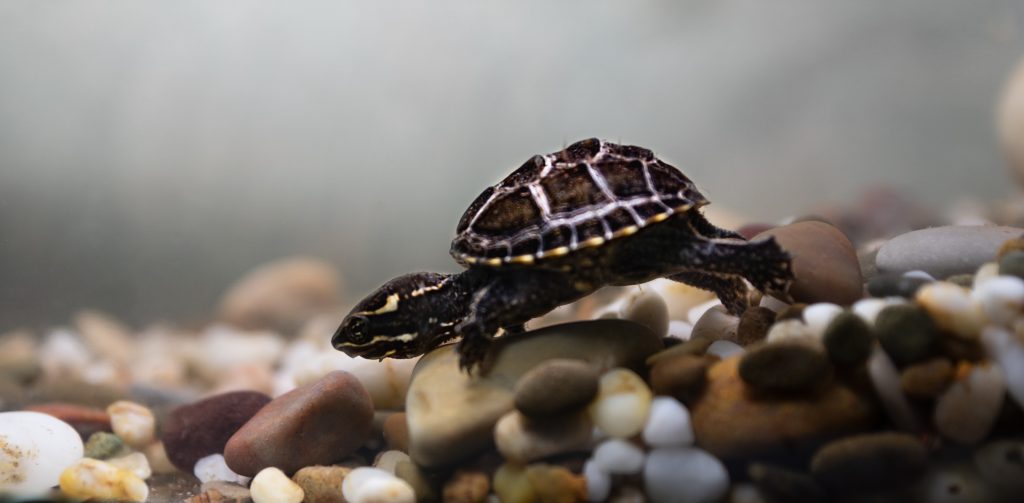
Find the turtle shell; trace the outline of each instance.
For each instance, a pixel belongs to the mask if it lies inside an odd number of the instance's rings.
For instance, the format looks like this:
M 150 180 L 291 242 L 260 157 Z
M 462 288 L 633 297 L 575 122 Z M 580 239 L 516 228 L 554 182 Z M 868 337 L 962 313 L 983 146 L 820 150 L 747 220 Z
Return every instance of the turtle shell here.
M 596 139 L 587 139 L 573 144 L 559 152 L 533 157 L 499 183 L 483 191 L 469 207 L 459 222 L 451 249 L 452 256 L 461 264 L 498 266 L 511 263 L 528 264 L 550 257 L 563 256 L 582 248 L 601 246 L 612 240 L 632 235 L 643 227 L 663 221 L 674 214 L 705 205 L 707 201 L 691 180 L 674 167 L 656 158 L 651 151 L 640 147 L 615 144 Z

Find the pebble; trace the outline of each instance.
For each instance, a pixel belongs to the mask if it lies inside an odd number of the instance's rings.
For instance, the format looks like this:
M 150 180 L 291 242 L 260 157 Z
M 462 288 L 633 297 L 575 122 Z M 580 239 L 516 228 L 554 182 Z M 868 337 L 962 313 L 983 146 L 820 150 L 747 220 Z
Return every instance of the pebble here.
M 686 406 L 673 397 L 661 396 L 656 396 L 652 401 L 650 414 L 642 432 L 642 437 L 645 444 L 651 447 L 667 447 L 686 446 L 693 443 L 694 437 L 689 412 Z
M 52 416 L 72 426 L 84 439 L 96 432 L 103 431 L 109 432 L 111 428 L 110 417 L 104 410 L 92 407 L 68 403 L 54 402 L 38 403 L 27 406 L 22 410 L 38 412 Z
M 190 472 L 200 458 L 216 453 L 222 453 L 229 438 L 254 415 L 271 400 L 266 394 L 252 391 L 237 391 L 215 395 L 194 403 L 178 407 L 170 411 L 163 424 L 161 437 L 169 460 L 182 471 Z
M 0 494 L 8 493 L 20 496 L 33 496 L 43 494 L 58 483 L 62 471 L 80 459 L 84 453 L 84 447 L 78 433 L 68 424 L 52 416 L 36 412 L 20 411 L 16 412 L 0 412 Z
M 802 313 L 802 318 L 807 326 L 811 334 L 817 338 L 821 338 L 830 322 L 843 311 L 843 308 L 835 304 L 829 303 L 816 303 L 807 306 Z
M 813 334 L 804 322 L 799 319 L 786 319 L 777 322 L 770 328 L 765 340 L 768 343 L 773 343 L 790 340 L 805 341 L 812 340 L 815 338 Z
M 106 462 L 111 465 L 124 470 L 130 471 L 141 479 L 146 480 L 153 474 L 145 455 L 140 452 L 133 452 L 123 456 L 107 459 Z
M 894 296 L 906 298 L 913 298 L 917 291 L 924 285 L 933 281 L 931 278 L 927 279 L 915 276 L 909 276 L 896 272 L 879 274 L 873 277 L 867 282 L 867 289 L 869 294 L 874 297 L 887 297 Z
M 189 365 L 199 376 L 208 381 L 216 383 L 232 375 L 240 367 L 271 368 L 282 355 L 285 345 L 281 336 L 272 332 L 247 332 L 228 325 L 209 325 L 187 349 L 186 360 Z
M 345 478 L 341 487 L 344 498 L 350 503 L 415 503 L 416 497 L 412 487 L 408 483 L 385 471 L 367 467 L 360 467 L 351 471 Z
M 959 274 L 945 278 L 944 281 L 952 283 L 962 287 L 969 288 L 973 287 L 975 278 L 976 276 L 972 274 Z
M 74 313 L 73 322 L 78 333 L 86 344 L 95 354 L 102 355 L 106 359 L 113 360 L 119 365 L 125 365 L 132 359 L 137 352 L 135 341 L 130 330 L 120 322 L 108 314 L 92 310 L 85 310 Z
M 969 285 L 959 285 L 962 286 L 974 288 L 989 280 L 997 277 L 1000 275 L 999 264 L 994 262 L 989 262 L 980 266 L 975 274 L 974 272 L 972 283 Z
M 1007 253 L 999 259 L 997 267 L 999 275 L 1011 276 L 1020 278 L 1024 278 L 1024 251 L 1018 250 Z
M 583 501 L 586 497 L 587 486 L 584 479 L 564 467 L 545 464 L 533 464 L 526 467 L 526 476 L 534 490 L 538 502 L 547 503 L 553 503 Z
M 1020 407 L 1024 408 L 1024 341 L 1015 337 L 1005 330 L 997 327 L 987 327 L 981 336 L 986 352 L 991 359 L 999 364 L 1004 374 L 1008 393 Z
M 155 417 L 150 409 L 137 403 L 126 401 L 118 401 L 108 406 L 106 410 L 110 417 L 112 429 L 125 443 L 133 447 L 141 448 L 153 442 L 155 437 Z
M 669 358 L 659 359 L 652 367 L 650 373 L 650 381 L 653 392 L 658 395 L 669 395 L 684 403 L 690 403 L 700 395 L 706 383 L 706 376 L 707 370 L 713 360 L 707 357 L 688 354 L 676 354 Z
M 308 466 L 299 470 L 293 475 L 292 479 L 303 491 L 305 503 L 345 503 L 340 490 L 344 479 L 352 469 L 340 466 Z
M 652 398 L 651 391 L 641 377 L 628 369 L 616 368 L 607 372 L 600 378 L 598 395 L 589 408 L 590 417 L 599 429 L 611 436 L 621 438 L 629 438 L 642 430 L 650 409 Z
M 952 363 L 947 358 L 934 358 L 906 367 L 902 372 L 900 379 L 903 392 L 909 397 L 919 399 L 931 399 L 940 395 L 953 382 L 954 372 Z
M 889 418 L 896 426 L 905 431 L 917 431 L 919 427 L 919 422 L 902 390 L 902 386 L 899 373 L 892 361 L 881 348 L 875 348 L 868 360 L 867 365 L 869 377 L 876 394 L 879 398 Z
M 399 412 L 389 415 L 385 420 L 383 426 L 383 434 L 388 447 L 391 449 L 398 450 L 405 452 L 409 452 L 409 431 L 405 412 Z
M 764 340 L 766 337 L 769 329 L 775 320 L 775 312 L 769 309 L 758 306 L 752 306 L 744 311 L 739 320 L 736 333 L 736 342 L 743 346 L 746 346 Z
M 318 381 L 302 386 L 276 398 L 261 409 L 228 440 L 224 452 L 228 465 L 242 475 L 252 475 L 269 466 L 277 467 L 286 473 L 292 473 L 305 466 L 330 463 L 341 459 L 353 452 L 367 440 L 372 424 L 374 410 L 370 397 L 359 381 L 352 375 L 342 371 L 334 371 Z
M 1005 83 L 998 105 L 997 116 L 1000 145 L 1018 181 L 1024 181 L 1024 140 L 1020 140 L 1024 137 L 1024 63 L 1018 63 Z
M 759 307 L 763 307 L 772 311 L 777 314 L 782 312 L 788 308 L 789 304 L 783 301 L 769 295 L 763 295 L 758 305 Z
M 631 442 L 621 439 L 613 438 L 604 441 L 593 451 L 592 462 L 603 472 L 614 475 L 627 475 L 641 473 L 646 455 L 641 448 Z
M 967 503 L 1001 501 L 1015 501 L 1014 498 L 997 499 L 992 488 L 970 464 L 961 463 L 945 463 L 932 466 L 919 483 L 915 484 L 914 490 L 907 496 L 915 501 L 925 501 L 929 503 Z
M 142 450 L 153 472 L 159 474 L 170 474 L 179 471 L 171 462 L 167 456 L 166 451 L 162 442 L 155 442 Z
M 593 424 L 585 412 L 566 417 L 531 421 L 518 412 L 512 411 L 503 416 L 497 423 L 494 430 L 494 439 L 497 449 L 505 459 L 515 462 L 525 463 L 554 455 L 578 451 L 585 451 L 590 445 L 592 436 Z
M 436 485 L 435 481 L 427 477 L 424 473 L 414 462 L 408 461 L 398 462 L 395 468 L 395 476 L 408 484 L 413 490 L 417 502 L 426 503 L 440 501 L 439 489 Z
M 252 480 L 249 490 L 254 503 L 301 503 L 305 497 L 303 489 L 289 478 L 279 468 L 269 467 L 260 471 Z
M 734 342 L 726 340 L 716 340 L 709 345 L 707 349 L 707 355 L 714 356 L 722 359 L 741 354 L 744 352 L 744 348 Z
M 970 295 L 970 290 L 947 282 L 935 282 L 924 286 L 918 292 L 916 300 L 931 316 L 940 328 L 962 338 L 969 340 L 976 339 L 984 324 L 984 315 L 980 305 Z
M 642 289 L 626 298 L 621 311 L 621 318 L 639 323 L 645 326 L 660 337 L 668 336 L 669 320 L 668 306 L 662 296 L 652 289 Z
M 84 447 L 84 456 L 90 458 L 104 460 L 113 457 L 121 452 L 125 449 L 125 444 L 117 435 L 107 432 L 97 432 L 90 435 Z
M 739 321 L 739 318 L 728 313 L 723 305 L 719 304 L 708 308 L 694 324 L 691 333 L 690 339 L 708 339 L 714 341 L 723 340 L 732 341 L 736 341 Z
M 678 320 L 672 320 L 669 322 L 668 333 L 668 337 L 685 341 L 691 339 L 693 326 L 689 322 Z
M 186 500 L 186 503 L 252 503 L 251 494 L 248 488 L 239 485 L 221 481 L 213 481 L 201 485 L 199 489 L 200 493 Z
M 695 326 L 701 317 L 709 310 L 717 306 L 722 306 L 720 300 L 716 298 L 708 300 L 689 309 L 687 313 L 687 321 Z
M 0 335 L 0 376 L 1 380 L 8 380 L 20 386 L 27 384 L 38 378 L 42 371 L 39 359 L 39 351 L 37 339 L 31 332 L 24 330 L 17 330 Z
M 70 497 L 88 499 L 101 499 L 142 502 L 148 498 L 149 488 L 143 480 L 130 471 L 118 468 L 106 462 L 89 458 L 82 458 L 76 463 L 66 468 L 60 476 L 59 485 L 62 492 Z
M 527 417 L 540 418 L 560 415 L 581 410 L 597 395 L 599 374 L 595 367 L 579 360 L 553 359 L 542 363 L 524 374 L 516 385 L 514 391 L 515 407 Z
M 251 478 L 232 471 L 226 462 L 224 456 L 218 453 L 209 455 L 202 458 L 197 461 L 194 466 L 193 473 L 200 482 L 205 483 L 215 481 L 221 481 L 239 484 L 245 486 L 249 484 Z
M 458 470 L 445 484 L 442 490 L 442 497 L 444 502 L 449 503 L 483 503 L 486 499 L 490 491 L 490 483 L 487 474 L 478 471 Z
M 449 465 L 471 458 L 491 444 L 495 422 L 514 408 L 513 386 L 525 373 L 545 361 L 556 358 L 565 358 L 582 360 L 602 370 L 618 366 L 640 368 L 648 357 L 662 349 L 661 339 L 642 325 L 623 320 L 593 320 L 546 327 L 520 336 L 508 336 L 497 339 L 492 350 L 493 360 L 487 375 L 470 377 L 458 369 L 457 356 L 452 345 L 442 346 L 420 359 L 405 403 L 409 433 L 409 454 L 416 463 L 425 468 Z
M 760 491 L 770 498 L 769 501 L 792 502 L 810 502 L 827 501 L 826 495 L 822 487 L 808 474 L 782 467 L 760 463 L 753 463 L 748 469 L 748 475 Z
M 811 474 L 824 486 L 838 494 L 856 494 L 907 486 L 924 474 L 927 466 L 927 453 L 925 447 L 914 437 L 908 434 L 884 432 L 856 435 L 833 441 L 818 450 L 811 462 Z
M 859 300 L 851 306 L 851 311 L 861 317 L 868 325 L 873 327 L 876 321 L 878 314 L 885 308 L 891 305 L 899 305 L 907 303 L 905 299 L 894 297 L 889 297 L 884 299 L 872 298 L 867 298 Z
M 937 430 L 944 436 L 962 444 L 975 444 L 986 438 L 997 418 L 1002 407 L 1006 388 L 1005 377 L 999 365 L 973 365 L 965 377 L 954 382 L 937 400 L 934 412 L 934 422 Z
M 918 307 L 909 304 L 886 307 L 879 313 L 875 323 L 875 333 L 881 346 L 897 365 L 904 365 L 921 361 L 935 353 L 939 340 L 939 335 L 935 325 L 928 313 Z
M 990 322 L 1003 326 L 1010 326 L 1015 319 L 1024 311 L 1024 280 L 1015 276 L 1001 276 L 985 282 L 971 292 L 972 297 L 978 302 Z
M 773 343 L 757 345 L 742 355 L 739 364 L 739 374 L 746 384 L 758 391 L 770 393 L 804 393 L 813 391 L 828 383 L 831 372 L 831 366 L 823 347 L 819 343 L 798 341 L 782 341 Z
M 874 423 L 876 415 L 872 401 L 834 380 L 812 397 L 775 397 L 771 400 L 763 400 L 750 396 L 749 388 L 738 375 L 739 358 L 734 357 L 720 362 L 709 368 L 707 388 L 698 400 L 689 407 L 696 443 L 704 449 L 721 458 L 746 458 L 776 453 L 780 450 L 794 450 L 801 452 L 814 448 L 824 439 L 865 429 Z
M 892 272 L 901 273 L 913 270 L 922 270 L 934 277 L 943 278 L 957 274 L 973 273 L 983 264 L 994 259 L 1003 242 L 1021 235 L 1024 230 L 1012 227 L 984 226 L 944 226 L 916 230 L 892 238 L 880 249 L 876 259 L 876 265 L 881 272 Z
M 286 333 L 295 331 L 307 320 L 317 314 L 335 308 L 339 301 L 340 280 L 336 270 L 332 265 L 322 260 L 306 257 L 290 257 L 262 265 L 243 276 L 228 289 L 221 301 L 220 314 L 222 319 L 237 326 L 248 329 L 268 329 L 279 330 Z
M 662 278 L 658 278 L 643 285 L 642 288 L 649 288 L 659 293 L 665 301 L 667 306 L 669 319 L 688 321 L 688 311 L 694 307 L 715 298 L 712 292 L 696 288 L 686 284 Z
M 505 463 L 496 470 L 493 479 L 494 492 L 502 503 L 532 503 L 536 501 L 536 496 L 532 486 L 526 476 L 525 466 L 515 463 Z M 584 468 L 584 475 L 587 479 L 588 489 L 592 481 Z M 608 479 L 608 488 L 610 492 L 610 479 Z
M 587 488 L 587 496 L 586 500 L 590 502 L 600 502 L 607 501 L 612 489 L 612 479 L 610 474 L 605 471 L 592 459 L 585 462 L 582 474 L 586 480 Z
M 410 457 L 405 452 L 394 450 L 387 450 L 379 453 L 376 457 L 373 464 L 374 467 L 394 474 L 398 464 L 404 461 L 411 461 Z
M 729 476 L 723 464 L 716 458 L 703 450 L 691 447 L 656 448 L 649 452 L 643 471 L 643 479 L 646 492 L 651 501 L 659 503 L 712 503 L 721 500 L 729 489 Z
M 834 317 L 825 329 L 822 340 L 829 358 L 836 366 L 850 368 L 858 366 L 864 363 L 870 355 L 874 341 L 874 335 L 871 328 L 866 321 L 852 311 L 843 311 Z
M 754 241 L 769 236 L 774 236 L 780 245 L 792 255 L 795 280 L 788 291 L 796 301 L 809 303 L 828 302 L 845 306 L 851 304 L 862 297 L 863 280 L 857 254 L 849 239 L 838 229 L 826 223 L 815 221 L 802 221 L 769 230 L 754 237 Z
M 1001 439 L 989 443 L 974 451 L 973 462 L 981 476 L 990 485 L 1008 496 L 1015 494 L 1019 495 L 1024 489 L 1024 440 L 1018 439 Z
M 344 371 L 356 376 L 370 394 L 375 410 L 401 410 L 410 384 L 412 372 L 419 359 L 397 359 L 389 358 L 382 361 L 366 359 L 358 357 L 354 358 L 329 348 L 327 351 L 319 350 L 314 354 L 307 357 L 292 372 L 295 386 L 302 386 L 319 380 L 332 371 Z

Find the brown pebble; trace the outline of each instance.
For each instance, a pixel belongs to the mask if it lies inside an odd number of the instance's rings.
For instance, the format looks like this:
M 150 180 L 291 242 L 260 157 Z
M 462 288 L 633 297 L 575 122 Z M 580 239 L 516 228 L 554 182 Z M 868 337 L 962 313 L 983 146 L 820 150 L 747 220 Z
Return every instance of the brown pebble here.
M 490 490 L 490 484 L 487 474 L 477 471 L 458 470 L 448 481 L 443 488 L 443 500 L 447 503 L 481 503 L 485 501 Z
M 383 426 L 383 434 L 389 449 L 397 450 L 408 453 L 409 445 L 409 432 L 406 415 L 403 411 L 389 415 L 385 420 Z
M 270 396 L 254 391 L 234 391 L 211 396 L 196 402 L 180 406 L 170 411 L 163 424 L 161 437 L 167 457 L 178 469 L 186 473 L 191 473 L 196 462 L 203 457 L 217 453 L 222 453 L 229 438 L 271 400 Z
M 740 318 L 737 331 L 737 341 L 740 345 L 745 346 L 761 341 L 766 337 L 768 331 L 775 319 L 775 313 L 771 310 L 763 307 L 753 306 L 745 310 Z
M 293 481 L 303 489 L 304 495 L 303 503 L 345 503 L 346 501 L 340 489 L 344 479 L 351 470 L 351 468 L 340 466 L 309 466 L 301 469 L 292 477 Z
M 57 402 L 29 405 L 22 410 L 47 414 L 57 418 L 69 424 L 85 439 L 97 432 L 103 431 L 108 432 L 112 431 L 110 421 L 110 416 L 103 410 L 97 408 L 69 403 Z
M 789 252 L 793 258 L 792 263 L 795 280 L 788 291 L 796 301 L 809 303 L 820 302 L 830 302 L 842 305 L 848 305 L 863 297 L 863 279 L 856 251 L 847 236 L 834 226 L 818 221 L 802 221 L 768 230 L 754 237 L 753 241 L 768 236 L 774 236 L 782 248 Z
M 827 385 L 831 371 L 831 366 L 824 349 L 820 344 L 805 342 L 801 340 L 794 340 L 760 344 L 751 348 L 742 355 L 739 364 L 739 373 L 744 382 L 756 390 L 765 392 L 798 393 L 813 391 Z
M 584 501 L 587 493 L 586 482 L 582 476 L 574 474 L 564 467 L 544 464 L 534 464 L 527 467 L 526 476 L 533 487 L 538 501 L 544 503 L 572 503 Z
M 911 398 L 928 399 L 937 397 L 953 382 L 954 370 L 952 363 L 947 359 L 943 358 L 935 358 L 906 367 L 901 373 L 901 385 L 904 392 Z
M 661 360 L 651 368 L 650 379 L 652 388 L 655 394 L 672 396 L 684 403 L 690 403 L 698 398 L 706 383 L 706 373 L 713 360 L 707 357 L 687 354 L 681 354 L 671 358 Z
M 804 303 L 795 303 L 788 306 L 778 313 L 775 321 L 778 322 L 794 319 L 803 321 L 803 311 L 808 305 Z
M 902 433 L 884 432 L 857 435 L 835 440 L 818 450 L 811 461 L 811 471 L 815 478 L 833 492 L 845 495 L 909 486 L 924 473 L 927 467 L 927 452 L 922 443 L 912 435 Z
M 664 359 L 674 358 L 678 355 L 692 355 L 701 356 L 705 354 L 707 349 L 714 341 L 707 339 L 691 339 L 682 343 L 661 351 L 647 358 L 646 363 L 650 366 L 655 364 Z
M 575 412 L 586 406 L 597 394 L 600 374 L 594 366 L 580 360 L 562 359 L 552 359 L 541 364 L 526 372 L 516 384 L 514 391 L 515 407 L 525 416 L 535 418 L 543 418 Z
M 959 361 L 980 362 L 986 359 L 985 351 L 979 340 L 967 340 L 959 337 L 947 336 L 940 337 L 939 344 L 942 354 L 955 361 Z

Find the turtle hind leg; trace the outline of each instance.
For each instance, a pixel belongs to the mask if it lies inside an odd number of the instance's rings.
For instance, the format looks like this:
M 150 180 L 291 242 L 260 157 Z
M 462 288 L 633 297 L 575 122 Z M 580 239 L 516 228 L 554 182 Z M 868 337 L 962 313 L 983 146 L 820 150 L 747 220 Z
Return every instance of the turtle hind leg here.
M 714 292 L 730 314 L 739 315 L 748 307 L 747 293 L 748 287 L 741 277 L 734 275 L 716 274 L 697 271 L 688 271 L 668 276 L 667 279 L 687 284 L 697 288 Z

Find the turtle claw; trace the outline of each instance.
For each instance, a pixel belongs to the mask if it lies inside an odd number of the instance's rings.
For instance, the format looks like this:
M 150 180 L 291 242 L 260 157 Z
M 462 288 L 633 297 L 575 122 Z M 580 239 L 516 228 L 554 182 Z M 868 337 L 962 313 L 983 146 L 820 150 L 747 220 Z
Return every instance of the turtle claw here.
M 459 367 L 469 375 L 478 374 L 483 370 L 482 366 L 490 346 L 491 340 L 487 337 L 474 331 L 468 333 L 464 333 L 463 337 L 456 346 L 456 350 L 459 356 Z

